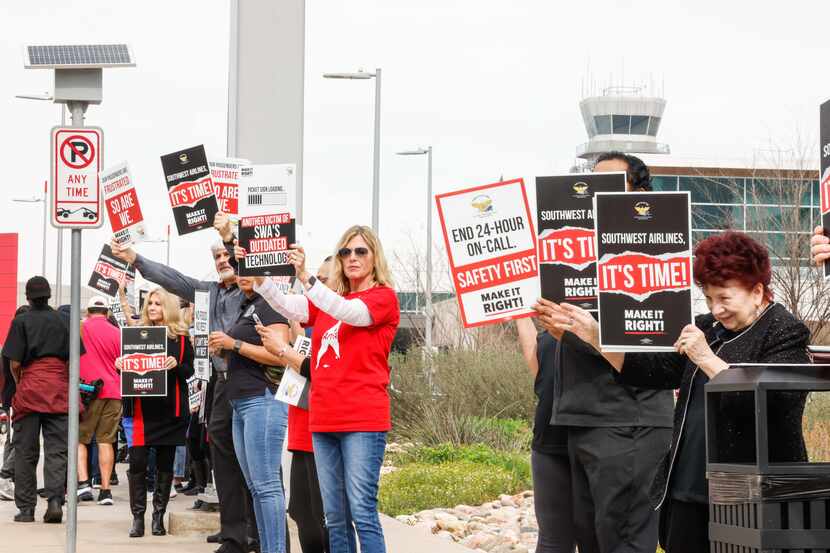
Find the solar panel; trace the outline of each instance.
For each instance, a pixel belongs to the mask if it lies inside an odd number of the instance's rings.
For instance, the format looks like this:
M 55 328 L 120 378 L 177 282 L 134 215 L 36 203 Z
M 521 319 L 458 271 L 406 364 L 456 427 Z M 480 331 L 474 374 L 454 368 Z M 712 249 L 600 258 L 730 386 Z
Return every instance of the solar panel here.
M 135 66 L 129 46 L 125 44 L 91 44 L 87 45 L 30 45 L 25 47 L 25 60 L 24 64 L 26 68 L 90 68 L 113 67 L 130 67 Z

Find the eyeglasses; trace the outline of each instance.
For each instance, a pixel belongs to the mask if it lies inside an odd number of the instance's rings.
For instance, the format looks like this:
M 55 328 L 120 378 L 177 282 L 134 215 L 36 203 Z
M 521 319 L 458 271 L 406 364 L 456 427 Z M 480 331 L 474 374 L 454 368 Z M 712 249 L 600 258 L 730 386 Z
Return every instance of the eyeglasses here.
M 364 257 L 369 254 L 369 249 L 364 247 L 357 247 L 353 249 L 349 248 L 341 248 L 338 252 L 339 257 L 346 258 L 350 256 L 353 252 L 359 257 Z

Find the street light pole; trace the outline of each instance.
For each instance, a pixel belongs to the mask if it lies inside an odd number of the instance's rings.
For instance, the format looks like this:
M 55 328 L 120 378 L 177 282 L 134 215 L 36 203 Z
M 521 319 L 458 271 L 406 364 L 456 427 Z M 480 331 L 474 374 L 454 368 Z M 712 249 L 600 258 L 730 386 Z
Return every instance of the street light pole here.
M 62 268 L 63 264 L 62 260 L 63 248 L 63 228 L 57 229 L 56 271 L 55 280 L 55 300 L 56 306 L 62 305 L 62 294 L 63 290 L 62 283 Z M 40 94 L 22 94 L 14 96 L 19 99 L 35 100 L 40 101 L 54 101 L 54 95 L 47 92 Z M 65 108 L 63 104 L 58 104 L 61 114 L 61 126 L 65 127 Z M 44 212 L 48 213 L 47 203 L 48 199 L 48 193 L 44 192 L 44 197 L 47 199 L 44 203 Z M 43 276 L 46 277 L 45 268 L 44 263 Z M 49 216 L 44 215 L 44 221 Z M 46 233 L 44 229 L 44 242 Z M 44 258 L 45 256 L 45 243 L 44 245 Z
M 48 214 L 47 213 L 48 195 L 47 193 L 48 181 L 44 181 L 44 193 L 42 198 L 35 197 L 29 198 L 13 198 L 11 201 L 21 203 L 43 203 L 43 214 L 42 247 L 42 255 L 41 274 L 46 279 L 46 238 Z
M 63 229 L 58 227 L 57 232 L 56 279 L 56 306 L 62 305 L 62 298 L 63 290 L 62 279 L 63 257 Z M 61 112 L 61 126 L 65 127 L 65 116 L 66 112 L 64 104 L 57 104 Z
M 381 68 L 376 68 L 374 73 L 365 72 L 361 70 L 354 73 L 327 73 L 323 74 L 323 78 L 334 79 L 365 80 L 375 78 L 374 124 L 373 153 L 373 177 L 372 200 L 372 228 L 376 235 L 379 235 L 379 197 L 380 183 L 379 179 L 380 167 L 380 116 L 381 94 Z
M 428 356 L 432 356 L 432 325 L 433 321 L 432 282 L 433 271 L 432 258 L 432 189 L 433 171 L 432 146 L 428 147 L 398 152 L 398 155 L 426 155 L 428 167 L 427 174 L 427 198 L 426 237 L 427 241 L 426 260 L 425 291 L 425 307 L 424 311 L 425 321 L 424 341 Z
M 380 160 L 380 117 L 381 87 L 381 69 L 377 68 L 375 72 L 375 99 L 374 122 L 373 157 L 373 192 L 372 215 L 372 227 L 376 235 L 379 235 L 379 192 L 380 186 L 379 182 Z

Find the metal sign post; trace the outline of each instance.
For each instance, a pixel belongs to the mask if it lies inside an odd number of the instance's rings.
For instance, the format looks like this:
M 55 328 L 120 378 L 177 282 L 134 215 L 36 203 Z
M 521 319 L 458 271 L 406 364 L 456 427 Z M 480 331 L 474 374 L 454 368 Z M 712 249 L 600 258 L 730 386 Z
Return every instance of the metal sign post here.
M 54 98 L 55 103 L 66 104 L 71 114 L 72 128 L 57 127 L 52 130 L 51 152 L 52 162 L 51 179 L 52 226 L 71 229 L 71 262 L 68 403 L 67 523 L 66 534 L 66 553 L 75 553 L 77 542 L 77 477 L 79 429 L 80 305 L 82 228 L 99 228 L 104 221 L 101 213 L 99 172 L 103 165 L 103 134 L 100 129 L 84 128 L 84 114 L 89 104 L 100 104 L 102 99 L 102 68 L 135 66 L 130 48 L 124 44 L 88 44 L 84 45 L 65 45 L 25 46 L 24 51 L 24 67 L 32 69 L 54 69 Z

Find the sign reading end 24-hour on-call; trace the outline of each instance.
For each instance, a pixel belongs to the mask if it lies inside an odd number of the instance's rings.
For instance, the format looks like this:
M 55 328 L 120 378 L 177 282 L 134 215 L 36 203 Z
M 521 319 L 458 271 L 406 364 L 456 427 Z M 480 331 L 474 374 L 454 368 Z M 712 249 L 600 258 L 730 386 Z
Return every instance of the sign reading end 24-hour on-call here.
M 518 179 L 436 195 L 436 201 L 463 323 L 467 328 L 533 315 L 531 307 L 539 296 L 540 289 L 536 247 L 536 238 L 523 181 Z
M 102 168 L 103 150 L 103 132 L 101 128 L 95 127 L 74 128 L 68 127 L 53 127 L 51 134 L 51 221 L 53 226 L 60 228 L 99 228 L 102 224 L 99 172 Z

